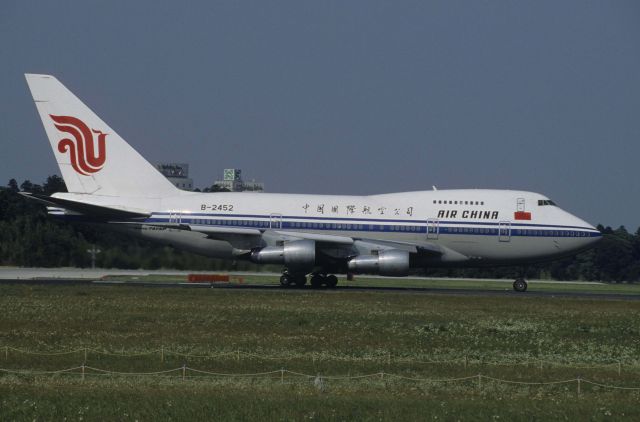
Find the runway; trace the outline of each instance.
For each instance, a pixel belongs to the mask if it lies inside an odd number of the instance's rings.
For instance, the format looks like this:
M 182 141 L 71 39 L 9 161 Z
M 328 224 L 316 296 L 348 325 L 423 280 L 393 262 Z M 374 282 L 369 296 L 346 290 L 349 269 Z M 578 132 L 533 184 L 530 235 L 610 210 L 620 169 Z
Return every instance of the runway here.
M 458 296 L 494 297 L 517 298 L 569 298 L 597 300 L 640 301 L 640 294 L 622 294 L 562 291 L 536 291 L 534 287 L 523 293 L 516 292 L 507 288 L 502 290 L 479 289 L 416 287 L 366 286 L 338 286 L 332 289 L 306 287 L 283 287 L 278 284 L 224 283 L 199 283 L 151 281 L 130 281 L 50 278 L 39 278 L 37 279 L 0 279 L 0 286 L 4 284 L 15 285 L 81 285 L 101 287 L 175 288 L 200 288 L 228 290 L 255 290 L 279 292 L 285 292 L 293 294 L 307 292 L 328 293 L 351 292 L 387 292 L 415 294 Z

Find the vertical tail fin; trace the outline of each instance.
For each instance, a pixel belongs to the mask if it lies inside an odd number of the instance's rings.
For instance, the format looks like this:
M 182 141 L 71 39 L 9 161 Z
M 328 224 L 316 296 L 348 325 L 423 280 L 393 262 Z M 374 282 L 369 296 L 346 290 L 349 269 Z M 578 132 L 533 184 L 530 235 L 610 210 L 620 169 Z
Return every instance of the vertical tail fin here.
M 32 74 L 25 74 L 26 79 L 58 164 L 69 192 L 110 196 L 144 197 L 153 198 L 175 194 L 180 191 L 170 182 L 90 109 L 53 76 Z

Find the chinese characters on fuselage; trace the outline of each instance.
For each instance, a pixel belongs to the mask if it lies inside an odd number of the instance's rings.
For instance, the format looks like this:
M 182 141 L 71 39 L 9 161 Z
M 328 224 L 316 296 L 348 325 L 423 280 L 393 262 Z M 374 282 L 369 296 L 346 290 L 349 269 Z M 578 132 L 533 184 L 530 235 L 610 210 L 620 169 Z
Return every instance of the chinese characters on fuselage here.
M 315 211 L 316 214 L 340 214 L 340 212 L 350 215 L 360 214 L 363 215 L 404 215 L 413 216 L 414 210 L 413 206 L 392 209 L 382 206 L 375 208 L 369 205 L 358 206 L 354 205 L 336 205 L 316 204 L 315 206 L 305 203 L 301 208 L 303 209 L 305 214 Z

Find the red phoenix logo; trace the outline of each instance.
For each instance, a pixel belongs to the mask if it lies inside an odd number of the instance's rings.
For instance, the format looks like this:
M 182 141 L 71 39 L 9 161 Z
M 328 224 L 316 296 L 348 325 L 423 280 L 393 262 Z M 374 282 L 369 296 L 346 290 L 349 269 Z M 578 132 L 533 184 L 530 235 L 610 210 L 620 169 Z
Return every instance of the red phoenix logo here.
M 50 115 L 58 130 L 72 135 L 74 139 L 65 138 L 59 141 L 58 146 L 58 151 L 63 154 L 69 152 L 72 166 L 76 172 L 86 176 L 101 170 L 104 165 L 106 157 L 105 140 L 107 134 L 95 129 L 90 129 L 84 122 L 77 118 L 69 116 L 60 116 Z M 97 152 L 93 134 L 94 133 L 98 135 L 97 144 Z

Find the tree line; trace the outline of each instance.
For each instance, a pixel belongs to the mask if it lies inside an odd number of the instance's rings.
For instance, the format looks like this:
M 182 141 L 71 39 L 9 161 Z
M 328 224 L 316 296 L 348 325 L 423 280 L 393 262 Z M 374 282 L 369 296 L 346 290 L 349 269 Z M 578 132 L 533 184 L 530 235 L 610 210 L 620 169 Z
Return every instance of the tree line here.
M 135 269 L 172 269 L 201 271 L 260 270 L 265 268 L 243 261 L 229 261 L 205 257 L 88 225 L 61 223 L 48 216 L 44 206 L 19 195 L 19 191 L 48 195 L 58 192 L 67 192 L 64 182 L 58 175 L 51 175 L 40 185 L 27 180 L 20 184 L 12 178 L 6 188 L 0 189 L 0 265 L 34 267 L 91 267 L 91 256 L 88 252 L 94 245 L 101 250 L 96 259 L 97 266 L 104 268 Z M 504 267 L 449 269 L 428 268 L 420 275 L 435 276 L 481 278 L 513 278 L 525 274 L 528 278 L 617 282 L 635 282 L 640 280 L 640 229 L 634 233 L 630 233 L 622 226 L 615 229 L 602 225 L 597 225 L 604 237 L 595 247 L 570 258 L 522 267 Z

